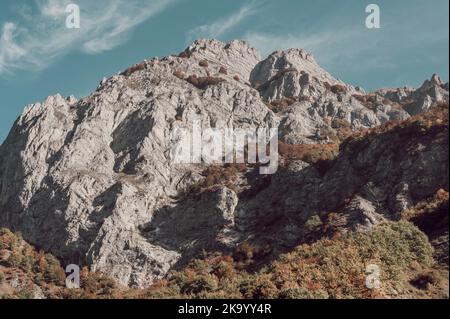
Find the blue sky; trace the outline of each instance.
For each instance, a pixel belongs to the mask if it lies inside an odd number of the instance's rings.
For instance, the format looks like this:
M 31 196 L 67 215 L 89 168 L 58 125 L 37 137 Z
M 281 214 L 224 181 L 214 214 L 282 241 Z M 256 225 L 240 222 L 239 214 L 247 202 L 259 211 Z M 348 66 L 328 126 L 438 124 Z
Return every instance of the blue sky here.
M 449 0 L 313 0 L 244 1 L 240 0 L 70 0 L 0 0 L 0 142 L 5 138 L 15 120 L 27 104 L 42 101 L 46 96 L 57 93 L 82 97 L 94 90 L 100 80 L 146 58 L 159 57 L 180 52 L 193 40 L 200 37 L 217 38 L 221 40 L 245 39 L 265 55 L 277 49 L 294 47 L 303 48 L 313 53 L 319 63 L 335 76 L 346 82 L 363 87 L 368 90 L 384 87 L 405 86 L 417 86 L 434 73 L 439 73 L 444 80 L 448 81 L 449 29 Z M 365 28 L 366 6 L 371 3 L 377 3 L 381 10 L 381 29 L 369 29 Z M 81 10 L 81 29 L 67 29 L 65 8 L 68 3 L 78 4 Z

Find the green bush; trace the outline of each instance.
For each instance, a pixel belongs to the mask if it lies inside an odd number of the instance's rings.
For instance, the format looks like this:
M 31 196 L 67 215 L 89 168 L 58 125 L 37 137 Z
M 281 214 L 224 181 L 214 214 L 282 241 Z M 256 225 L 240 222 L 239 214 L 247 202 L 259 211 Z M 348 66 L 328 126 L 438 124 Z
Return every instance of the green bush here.
M 249 299 L 272 299 L 277 297 L 278 293 L 278 289 L 275 284 L 270 274 L 265 274 L 263 275 L 259 275 L 246 278 L 240 285 L 239 289 L 244 298 Z
M 47 264 L 47 267 L 44 274 L 44 277 L 46 281 L 52 283 L 60 285 L 64 285 L 66 277 L 66 275 L 59 262 L 54 256 L 50 254 L 46 254 L 45 256 L 45 260 Z
M 3 229 L 0 229 L 0 249 L 7 249 L 12 251 L 16 249 L 19 245 L 20 241 L 20 236 L 13 233 L 9 230 L 5 228 L 1 228 Z
M 15 251 L 13 251 L 9 257 L 7 261 L 7 266 L 10 267 L 19 268 L 22 262 L 22 258 L 21 254 Z
M 218 286 L 218 280 L 214 275 L 206 274 L 204 275 L 195 276 L 192 280 L 189 280 L 185 283 L 182 286 L 181 292 L 188 295 L 193 294 L 198 294 L 202 292 L 211 292 L 217 290 Z
M 281 291 L 278 297 L 280 299 L 328 299 L 329 297 L 328 293 L 326 291 L 322 290 L 318 290 L 316 291 L 310 290 L 303 288 L 288 288 Z

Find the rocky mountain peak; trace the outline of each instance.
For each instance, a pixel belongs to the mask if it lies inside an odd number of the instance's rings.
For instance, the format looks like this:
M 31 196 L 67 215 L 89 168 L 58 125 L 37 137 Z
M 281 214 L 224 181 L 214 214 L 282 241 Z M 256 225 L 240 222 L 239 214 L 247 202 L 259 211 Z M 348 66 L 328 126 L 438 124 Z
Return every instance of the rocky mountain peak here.
M 408 96 L 404 100 L 405 104 L 405 109 L 408 113 L 412 115 L 416 115 L 428 109 L 438 103 L 449 103 L 449 98 L 448 83 L 444 84 L 438 74 L 433 74 L 430 79 L 425 80 L 422 86 L 415 90 Z
M 373 128 L 386 121 L 407 119 L 411 116 L 401 106 L 389 105 L 377 92 L 374 99 L 339 81 L 318 65 L 310 54 L 300 49 L 276 51 L 262 61 L 258 52 L 243 41 L 222 42 L 215 40 L 199 39 L 178 56 L 147 60 L 101 82 L 96 91 L 82 100 L 54 95 L 39 103 L 27 107 L 0 148 L 0 225 L 23 232 L 25 239 L 69 262 L 76 262 L 107 273 L 125 285 L 145 287 L 205 247 L 225 249 L 249 238 L 260 238 L 261 232 L 272 234 L 273 227 L 281 227 L 276 240 L 281 247 L 298 242 L 301 226 L 310 215 L 343 207 L 347 198 L 359 193 L 352 208 L 341 213 L 354 215 L 357 220 L 374 213 L 392 210 L 392 189 L 401 182 L 409 184 L 415 195 L 426 188 L 426 196 L 445 184 L 443 177 L 447 161 L 445 128 L 435 132 L 434 148 L 425 148 L 419 161 L 391 155 L 400 148 L 381 136 L 362 152 L 348 147 L 332 171 L 326 174 L 302 160 L 291 160 L 290 153 L 304 155 L 305 150 L 330 154 L 339 151 L 339 143 L 357 130 Z M 178 141 L 174 133 L 180 129 L 190 129 L 197 119 L 203 128 L 241 128 L 278 127 L 280 140 L 287 145 L 287 164 L 272 178 L 257 177 L 253 166 L 217 168 L 206 163 L 184 164 L 175 163 L 169 154 Z M 424 105 L 424 95 L 429 107 L 448 98 L 448 91 L 433 77 L 433 85 L 413 92 L 402 90 L 412 104 Z M 417 139 L 417 149 L 430 141 L 421 135 Z M 374 186 L 366 185 L 367 166 L 373 167 L 369 177 Z M 432 158 L 437 162 L 425 170 L 420 166 Z M 399 167 L 409 168 L 404 176 L 393 171 Z M 416 146 L 399 141 L 405 152 Z M 312 154 L 309 159 L 327 157 L 322 154 Z M 372 192 L 383 195 L 374 199 Z
M 340 84 L 344 84 L 337 80 L 317 64 L 312 54 L 309 53 L 302 49 L 290 49 L 283 51 L 278 51 L 274 52 L 256 66 L 252 73 L 251 83 L 256 86 L 265 82 L 282 73 L 297 73 L 301 75 L 305 78 L 316 79 L 322 82 L 326 82 L 331 85 Z
M 430 81 L 431 83 L 437 85 L 441 86 L 443 83 L 439 75 L 437 74 L 433 74 Z
M 320 98 L 333 99 L 338 99 L 337 95 L 358 93 L 362 93 L 362 90 L 346 84 L 334 77 L 320 66 L 313 57 L 313 55 L 302 49 L 289 49 L 282 51 L 275 51 L 256 65 L 251 74 L 250 79 L 251 84 L 258 90 L 263 98 L 268 101 L 280 100 L 287 97 L 291 97 L 301 100 L 316 100 Z
M 213 39 L 198 39 L 188 46 L 184 52 L 186 54 L 191 57 L 204 60 L 222 65 L 236 73 L 240 74 L 243 80 L 248 81 L 250 76 L 250 73 L 256 64 L 261 60 L 261 56 L 258 50 L 250 46 L 247 42 L 240 40 L 236 40 L 226 43 Z

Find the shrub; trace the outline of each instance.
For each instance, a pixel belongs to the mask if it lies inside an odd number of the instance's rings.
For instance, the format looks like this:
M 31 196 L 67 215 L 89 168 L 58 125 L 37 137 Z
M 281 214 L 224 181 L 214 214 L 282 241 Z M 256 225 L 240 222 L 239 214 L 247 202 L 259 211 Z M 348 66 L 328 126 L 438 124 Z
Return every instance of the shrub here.
M 20 268 L 24 270 L 24 271 L 28 273 L 32 272 L 34 263 L 35 263 L 34 252 L 29 250 L 24 252 L 23 253 L 22 259 L 20 263 Z
M 324 290 L 320 289 L 316 291 L 309 290 L 305 288 L 289 288 L 282 290 L 279 295 L 278 298 L 283 299 L 328 299 L 329 297 L 328 293 Z
M 129 78 L 131 79 L 127 79 L 126 83 L 129 88 L 135 90 L 139 89 L 140 85 L 140 83 L 137 79 L 133 78 Z
M 190 56 L 189 52 L 185 51 L 181 52 L 178 56 L 180 58 L 184 59 L 188 59 Z
M 121 75 L 128 76 L 129 76 L 136 72 L 146 69 L 146 65 L 145 62 L 141 62 L 143 63 L 137 64 L 135 65 L 121 73 Z
M 53 255 L 49 254 L 45 254 L 46 267 L 44 275 L 45 280 L 48 282 L 53 283 L 59 285 L 64 285 L 66 277 L 65 271 L 62 268 L 59 262 Z
M 12 251 L 7 261 L 7 265 L 8 267 L 19 268 L 21 264 L 22 260 L 22 257 L 20 253 L 16 251 Z
M 178 55 L 178 57 L 183 58 L 188 58 L 190 57 L 188 52 L 184 51 L 182 52 Z
M 252 276 L 246 279 L 240 284 L 239 289 L 244 298 L 249 299 L 272 299 L 278 297 L 278 290 L 273 280 L 269 274 L 263 274 L 265 275 Z
M 443 189 L 439 189 L 436 193 L 432 198 L 422 201 L 418 203 L 413 207 L 404 211 L 403 211 L 401 215 L 402 219 L 409 220 L 409 221 L 417 219 L 424 215 L 431 214 L 438 210 L 438 209 L 449 201 L 449 193 Z
M 398 134 L 409 139 L 413 136 L 422 135 L 431 130 L 439 129 L 441 128 L 448 129 L 449 117 L 449 109 L 448 104 L 438 104 L 427 111 L 403 121 L 389 121 L 378 126 L 370 129 L 354 132 L 344 143 L 343 147 L 350 144 L 358 148 L 358 143 L 365 143 L 366 138 L 375 137 L 382 134 L 389 133 Z
M 347 87 L 346 89 L 345 85 L 335 84 L 337 85 L 332 85 L 330 89 L 334 94 L 342 94 L 347 92 Z
M 333 119 L 331 123 L 331 127 L 336 130 L 336 134 L 339 141 L 342 141 L 353 135 L 352 126 L 348 121 L 341 119 L 335 118 L 337 119 Z
M 228 278 L 232 278 L 235 274 L 236 272 L 233 258 L 229 256 L 224 256 L 222 257 L 217 257 L 221 259 L 220 260 L 215 262 L 214 266 L 213 267 L 213 274 L 220 279 Z
M 373 94 L 369 94 L 363 95 L 356 94 L 352 97 L 359 101 L 362 105 L 371 110 L 374 111 L 379 104 L 381 104 L 377 95 Z
M 19 299 L 32 299 L 34 294 L 32 290 L 28 288 L 25 288 L 16 293 L 15 297 Z
M 206 89 L 208 86 L 213 85 L 217 85 L 225 81 L 224 79 L 217 77 L 205 76 L 207 77 L 198 77 L 195 75 L 191 75 L 185 80 L 189 83 L 200 89 Z
M 219 70 L 219 73 L 226 75 L 228 74 L 228 73 L 227 69 L 223 66 L 221 66 Z
M 410 282 L 412 285 L 421 290 L 427 290 L 429 289 L 431 285 L 437 285 L 440 280 L 439 276 L 436 272 L 430 271 L 426 272 L 424 272 L 419 274 L 413 278 Z
M 205 177 L 204 181 L 198 186 L 202 189 L 210 188 L 214 188 L 217 186 L 225 186 L 231 189 L 235 189 L 235 185 L 238 178 L 238 174 L 246 171 L 246 167 L 245 164 L 227 164 L 223 166 L 215 165 L 210 166 L 202 173 Z
M 101 273 L 95 272 L 97 273 L 90 273 L 87 269 L 83 269 L 81 276 L 81 287 L 85 293 L 89 296 L 94 296 L 111 295 L 116 287 L 116 283 L 110 278 L 106 276 Z
M 269 103 L 266 103 L 266 104 L 273 112 L 278 113 L 283 111 L 286 110 L 286 109 L 297 101 L 298 100 L 293 97 L 285 97 L 285 98 L 274 100 Z
M 399 284 L 412 265 L 417 262 L 425 266 L 430 266 L 432 259 L 432 249 L 425 235 L 410 223 L 402 222 L 398 223 L 388 223 L 379 226 L 370 232 L 366 233 L 349 233 L 334 241 L 323 239 L 311 245 L 301 245 L 293 252 L 282 256 L 269 271 L 281 286 L 298 286 L 305 289 L 317 291 L 325 291 L 333 298 L 351 297 L 360 298 L 370 293 L 365 286 L 365 268 L 367 264 L 377 264 L 382 270 L 381 279 L 386 290 Z
M 318 215 L 313 215 L 306 221 L 303 227 L 304 227 L 305 231 L 310 232 L 315 232 L 321 230 L 323 223 Z
M 311 164 L 316 164 L 322 161 L 331 161 L 335 159 L 339 153 L 339 143 L 323 144 L 304 144 L 296 145 L 286 144 L 280 141 L 279 144 L 279 154 L 284 157 L 291 160 L 301 160 Z
M 248 244 L 244 244 L 237 248 L 232 257 L 220 253 L 204 254 L 203 259 L 194 260 L 183 270 L 170 273 L 163 285 L 156 285 L 151 288 L 151 296 L 167 296 L 167 293 L 183 298 L 250 298 L 254 299 L 271 298 L 372 298 L 383 297 L 393 289 L 399 289 L 410 280 L 409 273 L 412 268 L 417 266 L 426 271 L 432 262 L 432 249 L 425 235 L 409 222 L 388 222 L 378 226 L 371 231 L 363 233 L 347 233 L 333 239 L 321 239 L 312 244 L 306 244 L 299 246 L 291 252 L 280 256 L 269 266 L 257 271 L 240 267 L 241 260 L 254 260 L 261 261 L 262 255 L 258 251 L 265 251 Z M 382 288 L 375 291 L 368 289 L 365 285 L 367 264 L 377 264 L 382 271 L 381 276 Z M 417 286 L 437 281 L 428 275 L 414 277 Z M 318 220 L 310 222 L 316 225 Z
M 33 280 L 36 284 L 36 285 L 40 286 L 44 284 L 45 280 L 44 282 L 44 277 L 42 273 L 36 273 L 34 276 Z
M 217 290 L 218 286 L 218 282 L 217 278 L 213 275 L 209 274 L 199 275 L 193 278 L 182 284 L 181 292 L 188 295 L 193 294 L 198 294 L 204 292 L 211 292 Z
M 0 230 L 0 250 L 3 249 L 7 249 L 12 251 L 16 249 L 19 245 L 20 240 L 18 236 L 17 236 L 9 230 L 5 228 L 1 229 Z
M 199 62 L 199 66 L 204 67 L 205 67 L 205 68 L 209 66 L 209 65 L 208 61 L 204 60 L 202 60 Z
M 176 77 L 182 80 L 184 80 L 185 76 L 185 75 L 182 71 L 178 70 L 177 70 L 172 74 Z

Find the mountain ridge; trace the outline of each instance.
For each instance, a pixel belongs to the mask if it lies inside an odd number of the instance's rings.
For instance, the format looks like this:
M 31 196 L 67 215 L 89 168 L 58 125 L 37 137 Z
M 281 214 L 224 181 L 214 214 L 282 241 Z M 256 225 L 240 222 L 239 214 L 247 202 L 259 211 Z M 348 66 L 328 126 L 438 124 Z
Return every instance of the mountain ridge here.
M 379 90 L 369 93 L 335 79 L 317 64 L 311 55 L 300 49 L 274 52 L 262 61 L 257 51 L 242 41 L 222 42 L 214 40 L 199 39 L 177 56 L 147 60 L 101 82 L 95 92 L 79 101 L 72 97 L 50 96 L 44 101 L 27 107 L 0 148 L 0 225 L 21 231 L 25 239 L 56 255 L 66 262 L 89 266 L 94 271 L 104 271 L 121 283 L 133 287 L 147 287 L 179 264 L 189 260 L 205 247 L 228 249 L 250 238 L 266 240 L 260 233 L 260 226 L 283 230 L 275 240 L 277 245 L 292 247 L 301 241 L 303 223 L 323 210 L 331 211 L 344 207 L 338 212 L 350 221 L 342 228 L 369 229 L 396 212 L 397 206 L 406 209 L 442 188 L 448 189 L 445 139 L 442 132 L 425 131 L 436 136 L 436 142 L 420 136 L 399 147 L 384 141 L 369 146 L 355 165 L 367 165 L 374 170 L 369 180 L 361 179 L 346 162 L 335 162 L 335 147 L 355 132 L 368 130 L 393 122 L 402 122 L 442 104 L 448 104 L 448 86 L 434 76 L 418 89 Z M 209 170 L 207 165 L 182 165 L 173 163 L 168 154 L 174 143 L 172 132 L 178 128 L 187 128 L 199 117 L 203 128 L 228 128 L 279 127 L 280 142 L 294 147 L 297 153 L 308 151 L 309 160 L 305 161 L 289 155 L 290 147 L 280 163 L 287 166 L 271 178 L 256 177 L 252 165 Z M 404 145 L 419 149 L 420 160 L 392 158 L 397 148 L 407 151 Z M 386 160 L 385 172 L 379 171 L 378 163 L 368 159 L 374 154 Z M 314 166 L 325 162 L 325 173 Z M 389 180 L 389 173 L 400 175 L 397 180 Z M 427 156 L 439 159 L 435 164 L 427 160 Z M 201 189 L 200 195 L 191 196 L 194 189 Z M 342 165 L 335 172 L 329 165 Z M 248 199 L 242 194 L 257 192 Z M 321 202 L 324 193 L 333 194 Z M 289 188 L 300 185 L 298 193 Z M 277 198 L 276 210 L 272 198 Z

